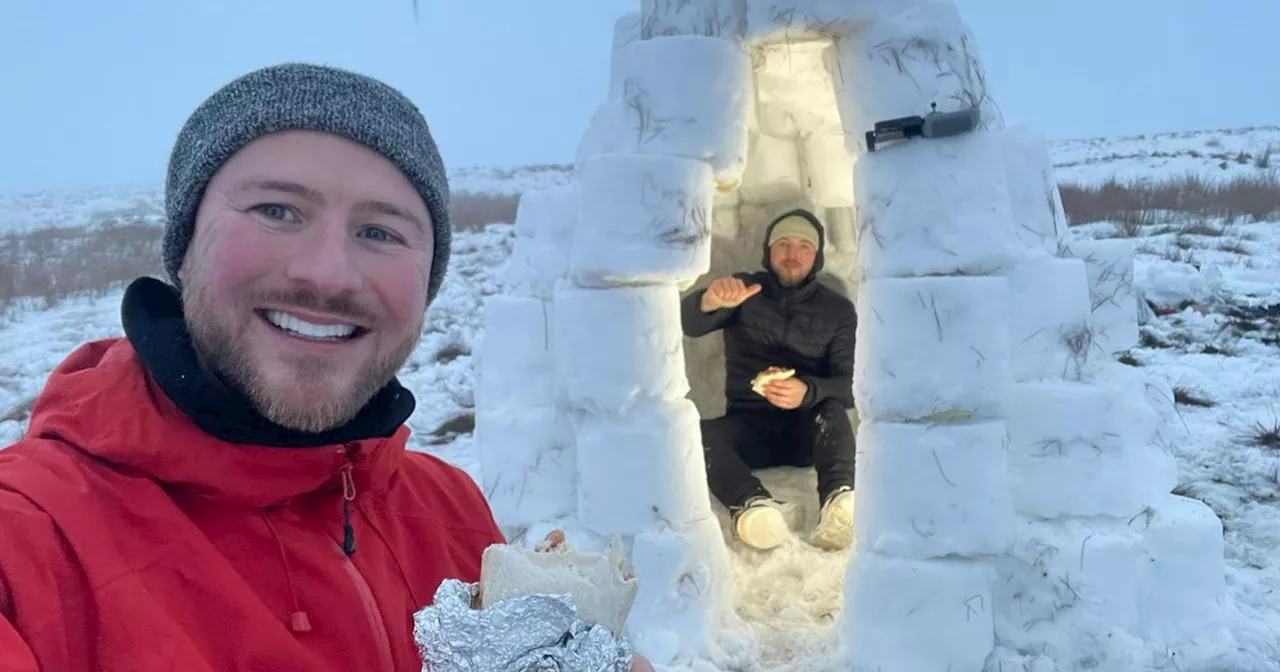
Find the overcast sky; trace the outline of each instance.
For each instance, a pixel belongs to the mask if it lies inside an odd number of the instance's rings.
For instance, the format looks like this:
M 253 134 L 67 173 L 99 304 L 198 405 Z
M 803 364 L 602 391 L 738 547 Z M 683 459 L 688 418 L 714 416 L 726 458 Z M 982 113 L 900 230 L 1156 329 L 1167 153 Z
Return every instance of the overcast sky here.
M 286 60 L 326 62 L 378 76 L 406 92 L 426 113 L 449 166 L 568 162 L 591 111 L 606 95 L 612 25 L 618 15 L 640 8 L 640 0 L 420 0 L 420 18 L 415 24 L 411 0 L 6 0 L 0 3 L 0 192 L 86 186 L 161 185 L 171 143 L 190 110 L 217 87 L 251 69 Z M 1280 123 L 1280 74 L 1273 44 L 1280 22 L 1280 0 L 955 0 L 977 37 L 994 91 L 1009 123 L 1029 125 L 1055 139 Z

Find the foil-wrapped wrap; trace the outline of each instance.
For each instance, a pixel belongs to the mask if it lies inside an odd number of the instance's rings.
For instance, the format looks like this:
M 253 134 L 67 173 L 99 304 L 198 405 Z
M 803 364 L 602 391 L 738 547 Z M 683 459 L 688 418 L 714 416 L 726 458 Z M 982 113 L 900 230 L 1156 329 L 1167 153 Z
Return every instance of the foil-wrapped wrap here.
M 631 645 L 601 625 L 590 625 L 579 619 L 569 595 L 536 595 L 516 597 L 498 602 L 484 609 L 473 608 L 480 586 L 448 578 L 437 589 L 433 603 L 415 614 L 415 640 L 422 655 L 424 672 L 629 672 L 632 660 Z

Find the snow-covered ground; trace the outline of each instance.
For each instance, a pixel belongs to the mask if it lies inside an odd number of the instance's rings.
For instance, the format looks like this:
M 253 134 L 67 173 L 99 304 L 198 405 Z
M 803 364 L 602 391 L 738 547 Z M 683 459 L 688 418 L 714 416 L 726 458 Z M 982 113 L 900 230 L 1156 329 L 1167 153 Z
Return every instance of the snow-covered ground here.
M 1280 301 L 1280 221 L 1250 223 L 1213 221 L 1196 232 L 1168 231 L 1162 223 L 1142 233 L 1136 265 L 1136 282 L 1152 301 L 1170 309 L 1143 326 L 1143 346 L 1133 350 L 1128 363 L 1145 367 L 1177 389 L 1185 435 L 1170 447 L 1180 462 L 1178 493 L 1204 500 L 1222 518 L 1226 533 L 1229 590 L 1246 618 L 1238 632 L 1244 650 L 1238 660 L 1223 661 L 1224 670 L 1280 670 L 1280 521 L 1280 361 L 1280 317 L 1263 310 Z M 414 448 L 439 454 L 480 478 L 472 437 L 475 379 L 472 355 L 483 336 L 483 297 L 497 293 L 514 238 L 513 226 L 498 223 L 478 232 L 458 231 L 450 279 L 430 312 L 422 341 L 401 376 L 418 397 L 418 409 L 411 419 Z M 846 553 L 821 553 L 797 542 L 765 556 L 733 549 L 742 614 L 753 623 L 762 646 L 761 670 L 813 671 L 835 669 L 830 624 L 839 615 Z M 1280 150 L 1280 127 L 1060 142 L 1051 146 L 1060 182 L 1096 183 L 1114 175 L 1122 179 L 1177 176 L 1192 172 L 1213 180 L 1269 170 L 1261 158 L 1273 144 Z M 53 367 L 81 341 L 119 334 L 119 290 L 100 298 L 68 300 L 51 309 L 18 312 L 0 327 L 0 447 L 20 437 L 28 405 Z M 159 223 L 159 190 L 132 189 L 0 197 L 0 232 L 59 226 L 92 226 L 112 217 Z M 515 170 L 464 169 L 454 172 L 453 185 L 459 191 L 508 193 L 565 183 L 570 176 L 563 166 Z M 809 499 L 814 477 L 802 470 L 780 470 L 767 477 L 779 496 Z M 1100 224 L 1072 228 L 1075 237 L 1111 236 L 1115 226 Z
M 1280 165 L 1280 126 L 1169 133 L 1051 142 L 1052 155 L 1058 177 L 1082 184 L 1095 184 L 1114 177 L 1122 181 L 1137 179 L 1156 180 L 1193 173 L 1212 179 L 1257 175 L 1258 171 Z

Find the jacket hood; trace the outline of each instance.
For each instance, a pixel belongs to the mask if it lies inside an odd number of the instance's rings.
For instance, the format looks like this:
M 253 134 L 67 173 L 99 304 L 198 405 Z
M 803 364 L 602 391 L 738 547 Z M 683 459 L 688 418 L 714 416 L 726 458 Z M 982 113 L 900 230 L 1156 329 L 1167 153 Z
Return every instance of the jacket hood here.
M 769 276 L 776 281 L 777 277 L 770 262 L 770 251 L 769 240 L 773 230 L 783 219 L 793 215 L 798 215 L 810 221 L 816 229 L 819 243 L 813 267 L 803 283 L 812 280 L 823 269 L 825 261 L 825 230 L 817 216 L 805 208 L 793 208 L 782 212 L 773 219 L 766 229 L 762 245 L 763 258 L 762 263 Z
M 28 438 L 56 439 L 94 457 L 172 487 L 187 489 L 205 497 L 229 500 L 253 507 L 269 506 L 304 494 L 340 488 L 343 465 L 350 463 L 357 487 L 365 491 L 385 490 L 403 455 L 409 431 L 402 425 L 393 435 L 315 447 L 282 449 L 278 447 L 228 442 L 202 431 L 158 387 L 127 338 L 114 338 L 87 343 L 79 347 L 54 370 L 33 408 Z

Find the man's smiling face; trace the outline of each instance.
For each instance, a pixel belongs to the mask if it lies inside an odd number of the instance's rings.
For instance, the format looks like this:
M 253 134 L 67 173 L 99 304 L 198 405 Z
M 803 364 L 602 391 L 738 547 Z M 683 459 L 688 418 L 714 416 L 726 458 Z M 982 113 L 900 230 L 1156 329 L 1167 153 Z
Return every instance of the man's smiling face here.
M 211 180 L 202 199 L 181 274 L 185 317 L 203 365 L 246 394 L 261 414 L 278 424 L 303 431 L 322 432 L 348 422 L 395 374 L 410 355 L 421 334 L 434 244 L 430 218 L 424 200 L 392 162 L 362 145 L 337 136 L 307 131 L 288 131 L 261 137 L 230 158 Z

